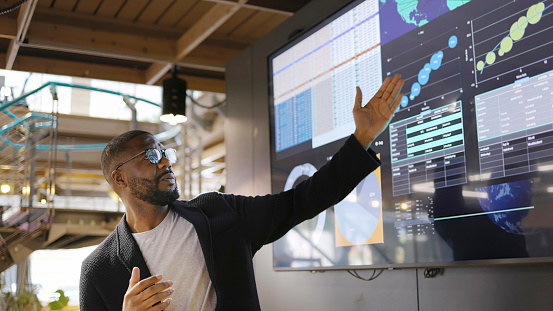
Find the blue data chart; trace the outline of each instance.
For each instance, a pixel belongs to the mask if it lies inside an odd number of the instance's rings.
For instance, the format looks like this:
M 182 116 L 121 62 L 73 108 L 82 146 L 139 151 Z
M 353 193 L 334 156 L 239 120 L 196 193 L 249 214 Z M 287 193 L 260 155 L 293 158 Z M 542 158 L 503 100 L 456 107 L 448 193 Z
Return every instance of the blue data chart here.
M 460 55 L 460 49 L 458 45 L 458 29 L 452 29 L 436 35 L 432 35 L 420 36 L 419 40 L 426 40 L 422 43 L 411 47 L 406 47 L 398 52 L 394 51 L 397 54 L 387 58 L 385 62 L 385 70 L 390 74 L 396 72 L 401 72 L 405 82 L 403 90 L 404 95 L 397 111 L 407 109 L 425 103 L 436 100 L 441 101 L 446 97 L 453 98 L 458 97 L 462 91 L 460 74 L 458 70 L 461 62 Z
M 272 59 L 273 95 L 275 119 L 279 118 L 280 110 L 279 105 L 286 103 L 293 97 L 295 104 L 293 121 L 277 122 L 275 132 L 275 150 L 278 152 L 312 139 L 312 147 L 316 148 L 348 136 L 355 128 L 352 112 L 354 103 L 356 86 L 360 86 L 367 98 L 375 93 L 382 82 L 380 47 L 378 2 L 373 1 L 364 1 L 345 14 L 315 32 L 309 37 L 298 42 L 288 50 Z M 292 132 L 297 136 L 292 139 L 281 139 L 282 134 Z M 306 88 L 310 90 L 309 95 L 305 95 Z M 291 126 L 296 128 L 289 129 L 284 126 Z M 312 115 L 307 118 L 307 111 Z
M 294 118 L 293 114 L 294 104 L 294 100 L 295 99 L 291 98 L 275 107 L 275 125 L 276 133 L 275 142 L 277 151 L 283 150 L 295 145 L 294 138 Z
M 276 151 L 281 151 L 311 139 L 311 90 L 309 89 L 292 98 L 288 99 L 279 105 L 275 105 L 275 125 L 276 133 L 275 137 Z

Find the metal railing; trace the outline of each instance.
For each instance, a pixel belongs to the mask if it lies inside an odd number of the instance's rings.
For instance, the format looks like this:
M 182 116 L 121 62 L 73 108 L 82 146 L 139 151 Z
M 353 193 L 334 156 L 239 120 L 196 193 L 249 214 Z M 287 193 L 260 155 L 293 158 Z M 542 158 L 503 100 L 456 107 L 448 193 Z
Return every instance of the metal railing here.
M 59 116 L 57 87 L 66 87 L 83 89 L 120 96 L 127 105 L 141 101 L 157 106 L 160 105 L 148 100 L 114 91 L 66 83 L 49 82 L 25 94 L 6 102 L 0 102 L 0 184 L 5 185 L 0 196 L 0 272 L 27 257 L 34 249 L 41 246 L 37 239 L 45 240 L 53 219 L 61 194 L 56 194 L 56 164 L 58 152 L 64 152 L 69 163 L 69 154 L 75 152 L 97 152 L 103 150 L 107 143 L 62 145 L 57 142 Z M 49 87 L 52 98 L 52 111 L 48 113 L 30 111 L 27 106 L 20 104 L 24 99 Z M 181 127 L 174 127 L 166 131 L 155 135 L 158 140 L 163 141 L 173 139 L 181 133 Z M 133 111 L 132 122 L 136 128 L 136 110 L 129 107 Z M 119 203 L 107 196 L 104 198 L 115 206 Z M 65 173 L 71 176 L 71 166 L 69 166 Z M 82 201 L 90 202 L 90 198 Z

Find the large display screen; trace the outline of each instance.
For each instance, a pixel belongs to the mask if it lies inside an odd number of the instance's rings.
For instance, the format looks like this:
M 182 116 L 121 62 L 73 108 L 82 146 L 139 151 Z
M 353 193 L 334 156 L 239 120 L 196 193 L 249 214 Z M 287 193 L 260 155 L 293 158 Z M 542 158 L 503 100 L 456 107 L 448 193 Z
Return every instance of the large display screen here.
M 338 149 L 355 128 L 352 115 L 356 85 L 362 89 L 365 102 L 376 92 L 385 77 L 400 73 L 405 81 L 404 96 L 392 122 L 371 147 L 381 159 L 383 165 L 364 179 L 343 201 L 296 227 L 273 244 L 274 268 L 278 270 L 299 269 L 303 270 L 408 267 L 423 267 L 553 262 L 553 0 L 539 1 L 368 0 L 353 2 L 269 56 L 271 112 L 271 158 L 272 188 L 274 192 L 290 189 L 316 172 Z

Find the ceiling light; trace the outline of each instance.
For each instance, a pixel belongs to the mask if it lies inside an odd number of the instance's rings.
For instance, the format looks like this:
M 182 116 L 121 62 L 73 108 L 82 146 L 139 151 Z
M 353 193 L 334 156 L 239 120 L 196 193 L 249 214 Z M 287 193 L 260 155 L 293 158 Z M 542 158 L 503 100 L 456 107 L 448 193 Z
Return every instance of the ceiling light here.
M 11 188 L 10 186 L 6 184 L 2 184 L 0 187 L 0 191 L 5 194 L 6 193 L 10 192 Z
M 176 65 L 173 69 L 171 78 L 169 78 L 163 81 L 162 115 L 160 117 L 160 121 L 168 123 L 175 126 L 178 123 L 182 123 L 187 121 L 186 112 L 186 95 L 187 85 L 186 81 L 177 77 L 177 69 Z

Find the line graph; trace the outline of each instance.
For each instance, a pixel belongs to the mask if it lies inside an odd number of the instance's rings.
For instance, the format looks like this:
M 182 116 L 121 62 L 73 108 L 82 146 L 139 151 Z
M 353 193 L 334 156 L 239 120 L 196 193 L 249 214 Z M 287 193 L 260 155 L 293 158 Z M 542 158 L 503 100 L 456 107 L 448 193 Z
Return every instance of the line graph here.
M 502 57 L 512 49 L 514 43 L 522 39 L 529 24 L 536 24 L 541 20 L 544 11 L 552 6 L 553 4 L 551 4 L 547 7 L 545 7 L 544 3 L 541 2 L 533 5 L 526 11 L 526 15 L 521 16 L 517 21 L 512 24 L 508 34 L 492 50 L 486 54 L 485 60 L 478 61 L 477 65 L 477 69 L 482 73 L 486 65 L 490 65 L 494 63 L 496 59 L 495 51 L 497 50 L 498 56 Z
M 544 68 L 540 70 L 537 65 L 549 64 L 553 55 L 553 4 L 552 0 L 537 2 L 513 1 L 488 11 L 470 22 L 473 50 L 474 72 L 476 85 L 492 80 L 496 81 L 505 76 L 509 77 L 508 82 L 540 73 L 549 69 Z
M 425 33 L 426 37 L 417 44 L 410 47 L 400 46 L 395 46 L 391 48 L 395 53 L 382 53 L 390 56 L 383 61 L 385 73 L 389 75 L 393 72 L 401 72 L 405 82 L 405 92 L 397 111 L 408 110 L 419 105 L 424 105 L 434 100 L 441 102 L 449 95 L 455 94 L 450 101 L 457 97 L 462 90 L 459 69 L 460 64 L 458 30 L 454 28 L 435 35 Z M 398 43 L 394 42 L 382 48 L 387 48 Z

